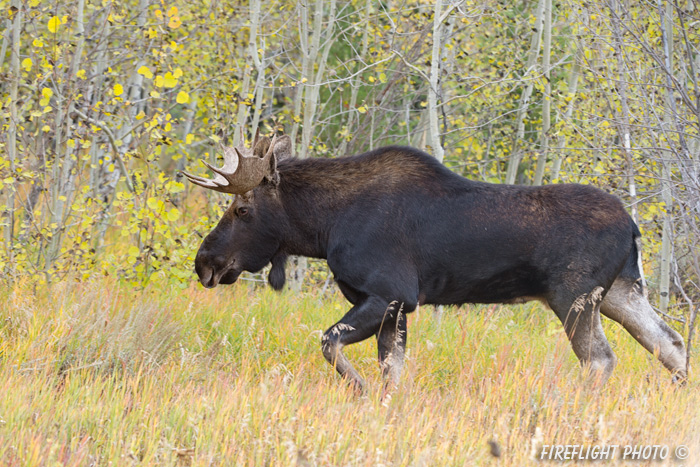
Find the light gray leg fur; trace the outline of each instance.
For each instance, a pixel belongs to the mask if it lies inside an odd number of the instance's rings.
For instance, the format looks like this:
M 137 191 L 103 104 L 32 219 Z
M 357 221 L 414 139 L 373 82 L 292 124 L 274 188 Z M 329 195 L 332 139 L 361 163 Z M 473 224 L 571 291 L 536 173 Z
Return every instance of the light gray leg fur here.
M 568 293 L 549 298 L 548 303 L 557 314 L 562 322 L 573 349 L 581 364 L 588 380 L 595 386 L 604 384 L 610 376 L 616 365 L 616 357 L 604 333 L 601 323 L 599 310 L 603 288 L 595 287 L 591 292 L 581 294 L 571 303 Z
M 400 379 L 404 362 L 407 329 L 406 322 L 406 317 L 403 311 L 403 303 L 399 307 L 396 302 L 392 302 L 387 309 L 383 323 L 377 335 L 379 363 L 382 371 L 385 389 L 398 386 Z
M 683 381 L 687 378 L 686 365 L 686 352 L 681 335 L 666 324 L 658 315 L 647 300 L 646 291 L 641 283 L 635 282 L 630 279 L 622 279 L 618 278 L 614 283 L 601 304 L 601 312 L 606 316 L 621 324 L 643 347 L 656 356 L 661 362 L 673 375 L 674 381 Z

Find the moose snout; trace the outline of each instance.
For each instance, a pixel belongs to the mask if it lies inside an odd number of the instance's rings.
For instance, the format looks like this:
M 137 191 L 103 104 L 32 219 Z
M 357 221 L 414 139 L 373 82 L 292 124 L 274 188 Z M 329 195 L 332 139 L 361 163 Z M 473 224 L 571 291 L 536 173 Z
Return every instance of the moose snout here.
M 202 285 L 207 288 L 215 288 L 219 283 L 228 284 L 234 283 L 238 276 L 239 272 L 237 273 L 234 267 L 235 260 L 234 259 L 211 255 L 206 252 L 200 250 L 195 259 L 195 270 Z
M 213 288 L 218 284 L 216 266 L 208 255 L 200 250 L 195 259 L 195 270 L 202 285 L 207 288 Z
M 198 267 L 196 265 L 195 269 L 199 277 L 199 279 L 202 285 L 207 288 L 212 288 L 217 285 L 214 280 L 214 272 L 212 268 L 204 266 Z

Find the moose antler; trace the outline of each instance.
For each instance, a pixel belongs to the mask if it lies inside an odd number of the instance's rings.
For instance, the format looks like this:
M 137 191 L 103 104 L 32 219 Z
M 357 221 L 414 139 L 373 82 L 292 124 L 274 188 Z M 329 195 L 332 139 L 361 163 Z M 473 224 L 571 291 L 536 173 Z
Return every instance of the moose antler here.
M 261 157 L 253 153 L 260 139 L 257 129 L 251 148 L 244 148 L 240 150 L 235 147 L 223 147 L 224 166 L 220 168 L 214 167 L 205 161 L 201 161 L 216 174 L 213 180 L 193 175 L 182 171 L 189 181 L 202 187 L 225 193 L 236 194 L 244 194 L 259 185 L 271 169 L 270 159 L 273 154 L 273 150 L 276 140 L 276 136 L 274 136 L 265 154 Z

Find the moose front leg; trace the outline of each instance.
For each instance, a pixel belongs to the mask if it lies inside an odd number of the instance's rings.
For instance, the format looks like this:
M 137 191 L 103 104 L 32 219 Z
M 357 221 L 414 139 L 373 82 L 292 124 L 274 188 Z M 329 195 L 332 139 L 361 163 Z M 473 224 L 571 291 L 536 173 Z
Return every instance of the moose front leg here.
M 360 303 L 353 306 L 339 322 L 329 328 L 322 337 L 322 349 L 324 356 L 329 363 L 334 366 L 340 375 L 344 378 L 358 391 L 362 391 L 365 384 L 362 378 L 342 352 L 344 346 L 362 341 L 379 332 L 383 322 L 385 313 L 389 305 L 387 301 L 378 297 L 370 296 Z

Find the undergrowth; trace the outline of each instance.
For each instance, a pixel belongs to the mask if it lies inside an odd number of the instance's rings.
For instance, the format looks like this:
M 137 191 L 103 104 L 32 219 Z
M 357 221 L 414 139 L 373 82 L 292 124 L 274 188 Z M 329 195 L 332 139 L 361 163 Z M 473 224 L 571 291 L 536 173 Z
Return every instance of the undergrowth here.
M 384 399 L 374 339 L 346 348 L 346 353 L 369 383 L 365 395 L 355 396 L 324 360 L 320 351 L 321 332 L 338 320 L 349 307 L 339 294 L 277 292 L 244 284 L 210 290 L 151 285 L 138 292 L 107 277 L 87 283 L 63 282 L 39 289 L 26 282 L 0 288 L 0 465 L 357 465 L 522 465 L 535 463 L 535 453 L 541 444 L 622 445 L 688 445 L 691 455 L 685 465 L 700 462 L 698 377 L 693 373 L 683 389 L 670 385 L 670 375 L 619 326 L 606 321 L 606 332 L 620 361 L 611 379 L 601 391 L 591 391 L 580 376 L 580 368 L 554 315 L 537 304 L 514 306 L 473 306 L 449 309 L 438 320 L 430 306 L 409 315 L 407 360 L 400 388 Z

